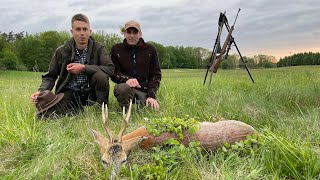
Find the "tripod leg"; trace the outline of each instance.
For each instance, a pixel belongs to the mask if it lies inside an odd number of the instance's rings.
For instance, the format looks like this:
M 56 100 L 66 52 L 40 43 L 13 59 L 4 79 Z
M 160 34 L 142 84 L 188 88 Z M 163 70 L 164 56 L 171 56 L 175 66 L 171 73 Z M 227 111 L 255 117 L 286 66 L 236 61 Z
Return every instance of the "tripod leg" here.
M 212 63 L 209 68 L 208 71 L 210 68 L 210 75 L 209 84 L 208 88 L 210 89 L 211 84 L 214 71 L 214 64 L 216 60 L 217 56 L 217 52 L 214 52 L 213 54 Z
M 233 42 L 241 59 L 244 64 L 245 67 L 247 72 L 248 72 L 249 75 L 251 80 L 252 80 L 253 83 L 255 83 L 251 74 L 245 62 L 244 61 L 242 56 L 235 41 L 234 42 L 234 38 L 232 37 L 231 37 L 233 40 Z M 225 21 L 225 26 L 226 26 L 228 33 L 230 30 L 230 28 L 228 23 L 226 22 Z
M 243 59 L 243 58 L 237 46 L 235 41 L 233 41 L 233 42 L 235 46 L 242 61 L 243 62 L 247 72 L 251 79 L 253 83 L 255 83 L 253 78 L 244 60 Z
M 213 69 L 211 67 L 212 70 L 210 72 L 210 76 L 208 89 L 210 89 L 211 84 L 213 75 Z
M 208 66 L 204 80 L 203 86 L 204 85 L 205 85 L 208 73 L 209 69 L 210 66 Z

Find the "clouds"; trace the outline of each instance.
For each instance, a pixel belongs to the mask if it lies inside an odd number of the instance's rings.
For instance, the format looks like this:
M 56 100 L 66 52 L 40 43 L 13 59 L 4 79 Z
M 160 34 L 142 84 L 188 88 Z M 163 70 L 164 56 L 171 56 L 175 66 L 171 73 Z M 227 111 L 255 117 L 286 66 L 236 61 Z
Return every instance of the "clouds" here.
M 275 0 L 262 0 L 258 1 L 250 0 L 243 1 L 219 0 L 203 0 L 199 1 L 183 0 L 166 0 L 158 1 L 146 0 L 136 1 L 126 0 L 122 1 L 114 0 L 105 1 L 93 0 L 89 1 L 85 0 L 76 0 L 44 1 L 36 0 L 30 1 L 16 0 L 6 1 L 0 0 L 1 5 L 0 10 L 0 31 L 8 32 L 12 30 L 15 32 L 26 31 L 30 33 L 35 33 L 50 30 L 68 31 L 70 28 L 70 20 L 72 16 L 77 13 L 84 13 L 89 17 L 94 31 L 103 31 L 107 33 L 115 33 L 120 34 L 119 29 L 126 21 L 134 19 L 140 22 L 145 40 L 150 41 L 155 41 L 164 45 L 197 46 L 212 49 L 216 36 L 218 25 L 219 12 L 226 11 L 229 20 L 229 24 L 232 25 L 238 8 L 242 8 L 241 9 L 233 35 L 242 54 L 249 56 L 256 54 L 263 54 L 274 55 L 278 57 L 282 57 L 290 52 L 294 53 L 309 50 L 320 51 L 320 46 L 319 42 L 320 32 L 319 28 L 320 22 L 320 2 L 315 0 L 307 0 L 303 1 L 297 0 L 292 1 L 286 0 L 279 1 Z

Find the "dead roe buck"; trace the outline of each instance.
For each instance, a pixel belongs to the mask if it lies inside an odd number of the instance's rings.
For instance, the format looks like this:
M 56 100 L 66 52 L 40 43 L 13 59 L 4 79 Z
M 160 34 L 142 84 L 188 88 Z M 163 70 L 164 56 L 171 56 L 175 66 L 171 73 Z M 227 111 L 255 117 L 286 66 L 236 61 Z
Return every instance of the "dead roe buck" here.
M 124 126 L 117 137 L 114 137 L 108 126 L 108 107 L 102 104 L 102 116 L 103 126 L 109 137 L 107 140 L 100 132 L 93 130 L 92 131 L 95 141 L 99 145 L 101 156 L 102 164 L 104 168 L 112 165 L 111 175 L 116 175 L 119 171 L 121 165 L 127 162 L 127 158 L 129 153 L 132 148 L 138 145 L 143 149 L 148 149 L 154 146 L 163 144 L 162 142 L 170 138 L 175 138 L 177 134 L 171 133 L 163 133 L 159 136 L 154 136 L 144 127 L 140 127 L 132 132 L 123 136 L 123 134 L 128 125 L 131 113 L 132 101 L 131 101 L 126 115 L 123 108 L 123 116 Z M 198 141 L 204 150 L 213 151 L 217 148 L 225 143 L 233 144 L 242 140 L 246 140 L 246 136 L 256 133 L 255 129 L 251 126 L 242 122 L 234 120 L 224 120 L 213 123 L 211 122 L 199 122 L 199 129 L 195 133 L 191 134 L 184 132 L 184 137 L 183 144 L 188 145 L 192 141 Z

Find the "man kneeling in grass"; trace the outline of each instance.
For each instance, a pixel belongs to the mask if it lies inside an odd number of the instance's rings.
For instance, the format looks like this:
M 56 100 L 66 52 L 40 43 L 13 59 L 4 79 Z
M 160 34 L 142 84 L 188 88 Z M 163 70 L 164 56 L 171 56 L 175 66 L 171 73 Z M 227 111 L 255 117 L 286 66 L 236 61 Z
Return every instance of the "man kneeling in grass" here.
M 114 88 L 114 94 L 121 108 L 122 106 L 128 107 L 129 105 L 130 99 L 137 100 L 134 102 L 141 102 L 142 105 L 149 106 L 149 104 L 152 109 L 159 110 L 160 106 L 156 98 L 158 89 L 159 89 L 161 78 L 161 70 L 156 48 L 152 44 L 146 43 L 142 37 L 142 31 L 139 23 L 135 21 L 128 21 L 124 27 L 124 38 L 123 42 L 113 46 L 111 50 L 111 58 L 115 66 L 115 72 L 112 79 L 116 84 Z
M 91 33 L 90 24 L 88 18 L 82 14 L 77 14 L 72 17 L 71 23 L 72 29 L 71 28 L 72 38 L 56 49 L 50 63 L 48 72 L 42 75 L 42 83 L 37 92 L 33 93 L 31 96 L 32 103 L 35 104 L 38 110 L 36 114 L 39 117 L 49 117 L 53 114 L 61 115 L 78 113 L 83 110 L 83 106 L 92 104 L 90 102 L 94 101 L 100 104 L 104 103 L 108 104 L 109 88 L 109 78 L 114 74 L 114 66 L 104 47 L 101 43 L 95 41 L 90 37 Z M 51 91 L 56 84 L 55 95 Z

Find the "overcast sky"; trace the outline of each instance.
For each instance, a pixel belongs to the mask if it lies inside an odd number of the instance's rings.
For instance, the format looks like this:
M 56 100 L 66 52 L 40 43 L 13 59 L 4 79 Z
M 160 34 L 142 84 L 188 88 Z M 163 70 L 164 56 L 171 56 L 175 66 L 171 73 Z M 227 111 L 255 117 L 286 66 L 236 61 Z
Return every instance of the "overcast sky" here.
M 231 26 L 240 7 L 241 9 L 235 27 L 233 35 L 236 43 L 240 51 L 243 56 L 251 56 L 259 54 L 273 55 L 278 58 L 301 52 L 307 51 L 320 52 L 320 0 L 314 0 L 211 0 L 131 0 L 110 0 L 106 1 L 100 0 L 57 0 L 53 1 L 39 0 L 0 0 L 0 32 L 7 32 L 13 31 L 18 32 L 24 31 L 30 33 L 34 33 L 52 30 L 63 31 L 69 31 L 71 27 L 70 22 L 71 17 L 77 13 L 84 13 L 90 18 L 92 30 L 95 32 L 103 30 L 106 33 L 113 33 L 120 34 L 120 26 L 123 26 L 126 21 L 133 20 L 138 21 L 141 25 L 143 36 L 146 41 L 154 41 L 166 46 L 170 45 L 203 47 L 212 50 L 217 34 L 219 13 L 225 11 Z M 236 48 L 232 48 L 231 53 L 237 53 Z

